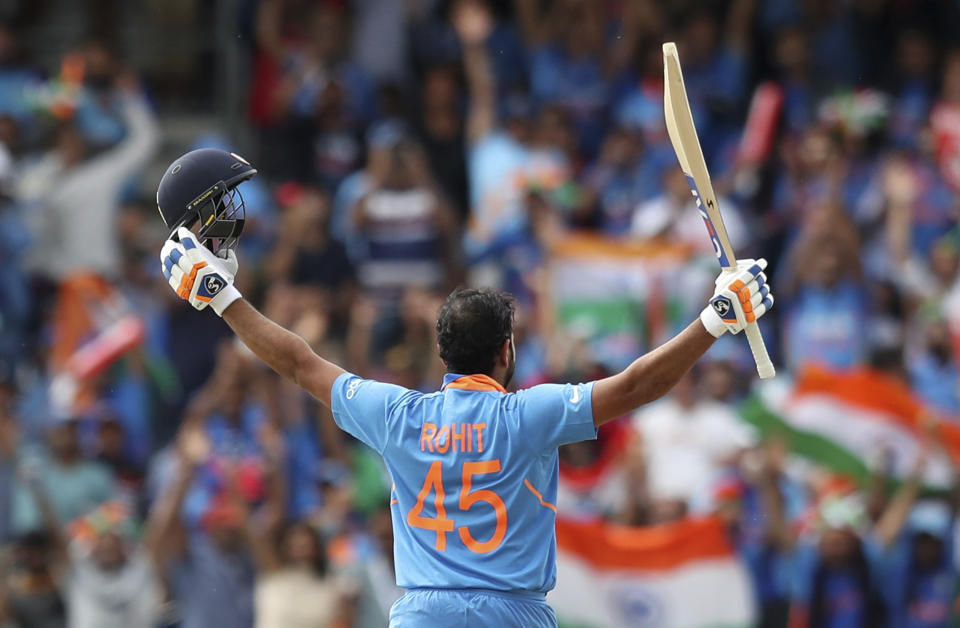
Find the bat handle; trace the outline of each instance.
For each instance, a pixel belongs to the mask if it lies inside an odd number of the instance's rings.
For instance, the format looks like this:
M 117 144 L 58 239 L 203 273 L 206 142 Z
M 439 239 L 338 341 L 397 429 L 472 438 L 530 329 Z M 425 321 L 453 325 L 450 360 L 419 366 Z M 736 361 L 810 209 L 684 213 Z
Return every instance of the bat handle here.
M 761 333 L 758 324 L 755 322 L 747 325 L 745 331 L 756 364 L 760 379 L 767 379 L 772 378 L 775 374 L 775 369 L 770 359 Z

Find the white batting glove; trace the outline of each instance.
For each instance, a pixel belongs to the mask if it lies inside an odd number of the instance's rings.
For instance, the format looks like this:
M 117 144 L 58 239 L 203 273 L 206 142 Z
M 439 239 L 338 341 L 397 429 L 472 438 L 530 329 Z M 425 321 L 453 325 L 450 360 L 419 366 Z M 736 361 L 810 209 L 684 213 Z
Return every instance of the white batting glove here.
M 774 299 L 763 271 L 767 265 L 766 259 L 747 259 L 738 261 L 737 268 L 723 270 L 715 282 L 716 290 L 708 305 L 701 313 L 700 318 L 708 332 L 717 337 L 728 331 L 736 335 L 748 324 L 756 321 L 772 307 Z
M 192 232 L 182 226 L 177 232 L 179 243 L 171 239 L 164 244 L 160 254 L 162 272 L 177 295 L 188 302 L 197 310 L 202 310 L 209 305 L 220 317 L 227 307 L 242 296 L 233 284 L 238 267 L 238 263 L 234 250 L 225 251 L 225 257 L 219 257 L 200 244 Z

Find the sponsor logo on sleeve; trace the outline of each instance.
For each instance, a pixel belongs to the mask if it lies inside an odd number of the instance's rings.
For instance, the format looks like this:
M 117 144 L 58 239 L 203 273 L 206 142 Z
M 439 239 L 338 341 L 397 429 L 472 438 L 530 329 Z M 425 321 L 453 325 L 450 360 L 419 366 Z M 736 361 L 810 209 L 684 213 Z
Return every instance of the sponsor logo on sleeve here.
M 352 400 L 356 394 L 359 387 L 363 380 L 357 379 L 353 379 L 350 383 L 345 394 L 346 400 Z

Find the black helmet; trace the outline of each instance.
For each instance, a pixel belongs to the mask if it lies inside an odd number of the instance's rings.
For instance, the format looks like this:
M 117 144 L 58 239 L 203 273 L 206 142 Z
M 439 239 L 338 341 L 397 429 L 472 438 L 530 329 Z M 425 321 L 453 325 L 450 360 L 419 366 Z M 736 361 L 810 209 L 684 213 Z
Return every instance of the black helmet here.
M 157 203 L 161 216 L 172 234 L 181 226 L 192 228 L 198 220 L 202 223 L 197 235 L 214 251 L 235 246 L 243 229 L 245 216 L 243 200 L 237 187 L 242 182 L 253 177 L 258 172 L 247 161 L 238 155 L 220 149 L 205 148 L 187 152 L 171 164 L 161 179 L 157 193 Z

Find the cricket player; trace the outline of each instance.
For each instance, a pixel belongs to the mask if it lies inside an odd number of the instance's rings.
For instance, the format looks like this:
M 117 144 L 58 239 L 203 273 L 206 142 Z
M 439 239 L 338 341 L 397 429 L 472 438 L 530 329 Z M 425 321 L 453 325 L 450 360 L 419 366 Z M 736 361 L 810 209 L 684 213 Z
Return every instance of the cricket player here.
M 559 445 L 595 438 L 599 426 L 665 394 L 724 332 L 737 333 L 768 311 L 774 302 L 763 272 L 765 260 L 742 260 L 737 269 L 721 273 L 714 294 L 698 319 L 666 344 L 637 359 L 621 373 L 594 382 L 571 384 L 546 384 L 511 393 L 507 391 L 514 369 L 514 302 L 510 296 L 492 289 L 462 288 L 450 294 L 437 316 L 438 351 L 448 371 L 439 391 L 428 394 L 362 378 L 318 356 L 304 340 L 258 313 L 233 285 L 238 266 L 235 252 L 209 233 L 237 237 L 237 185 L 257 172 L 238 156 L 220 151 L 198 158 L 194 150 L 173 163 L 161 183 L 157 202 L 172 235 L 160 251 L 161 270 L 176 294 L 199 310 L 210 307 L 259 358 L 330 408 L 338 426 L 381 454 L 394 484 L 391 500 L 397 585 L 407 591 L 391 608 L 391 627 L 556 627 L 557 620 L 544 595 L 555 586 L 555 527 Z M 222 216 L 232 224 L 217 225 Z

